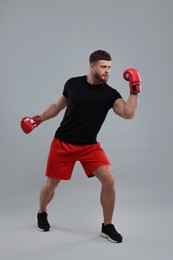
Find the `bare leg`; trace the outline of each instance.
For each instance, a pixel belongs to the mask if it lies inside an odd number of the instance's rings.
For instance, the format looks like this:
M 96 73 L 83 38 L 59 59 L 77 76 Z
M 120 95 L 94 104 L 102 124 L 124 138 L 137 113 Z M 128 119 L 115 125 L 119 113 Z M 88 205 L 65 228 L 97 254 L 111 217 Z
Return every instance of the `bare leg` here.
M 93 173 L 99 180 L 101 182 L 102 186 L 100 197 L 100 200 L 103 210 L 104 223 L 105 225 L 110 224 L 112 223 L 112 219 L 114 210 L 115 202 L 115 193 L 114 180 L 114 176 L 112 172 L 111 166 L 102 166 L 95 170 Z
M 47 178 L 46 182 L 45 183 L 42 187 L 40 193 L 40 204 L 39 213 L 46 212 L 47 208 L 47 206 L 53 198 L 54 196 L 55 190 L 60 181 L 61 180 L 57 180 L 52 178 Z

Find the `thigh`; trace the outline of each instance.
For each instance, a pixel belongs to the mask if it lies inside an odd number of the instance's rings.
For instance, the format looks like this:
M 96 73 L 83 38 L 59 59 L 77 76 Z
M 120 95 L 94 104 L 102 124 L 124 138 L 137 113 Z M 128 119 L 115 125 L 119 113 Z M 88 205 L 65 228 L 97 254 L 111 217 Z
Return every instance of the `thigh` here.
M 66 150 L 66 145 L 67 144 L 63 143 L 56 138 L 54 138 L 51 145 L 48 157 L 46 169 L 46 176 L 50 178 L 61 180 L 69 180 L 71 177 L 74 166 L 76 161 L 73 157 L 69 155 L 69 152 L 67 148 Z

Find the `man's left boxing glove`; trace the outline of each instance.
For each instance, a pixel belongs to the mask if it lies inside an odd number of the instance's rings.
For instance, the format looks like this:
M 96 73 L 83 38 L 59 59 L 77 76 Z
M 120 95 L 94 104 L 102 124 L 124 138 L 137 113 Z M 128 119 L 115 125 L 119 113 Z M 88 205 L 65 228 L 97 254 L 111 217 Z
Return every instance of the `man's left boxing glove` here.
M 133 68 L 129 68 L 124 71 L 123 76 L 125 80 L 129 81 L 130 93 L 131 94 L 136 94 L 140 92 L 141 90 L 141 85 L 140 87 L 141 80 L 140 76 L 137 70 Z
M 24 133 L 28 134 L 29 133 L 36 127 L 42 123 L 41 117 L 38 115 L 35 116 L 31 118 L 32 117 L 26 117 L 22 118 L 21 123 L 20 121 L 20 125 L 22 129 L 24 132 Z

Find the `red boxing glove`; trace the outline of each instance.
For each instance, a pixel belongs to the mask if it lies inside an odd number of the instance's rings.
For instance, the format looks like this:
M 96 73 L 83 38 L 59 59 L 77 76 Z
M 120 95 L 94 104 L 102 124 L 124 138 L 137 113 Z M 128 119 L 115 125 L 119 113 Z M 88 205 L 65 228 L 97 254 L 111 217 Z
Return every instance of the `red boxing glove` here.
M 133 68 L 128 68 L 128 69 L 124 71 L 123 76 L 125 80 L 129 81 L 130 90 L 130 94 L 136 94 L 140 92 L 141 90 L 141 85 L 140 87 L 141 80 L 140 76 L 137 70 Z
M 42 121 L 40 116 L 38 115 L 35 116 L 31 118 L 32 117 L 26 117 L 22 118 L 21 123 L 20 121 L 20 125 L 22 129 L 24 132 L 24 133 L 28 134 L 29 133 L 36 127 L 41 124 Z

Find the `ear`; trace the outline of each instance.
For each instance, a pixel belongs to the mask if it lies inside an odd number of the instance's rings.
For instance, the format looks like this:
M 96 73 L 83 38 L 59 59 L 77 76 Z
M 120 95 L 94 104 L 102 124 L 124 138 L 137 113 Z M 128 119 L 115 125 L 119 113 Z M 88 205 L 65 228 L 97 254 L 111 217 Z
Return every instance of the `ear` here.
M 94 72 L 93 71 L 95 70 L 95 66 L 92 62 L 90 65 L 90 71 Z

